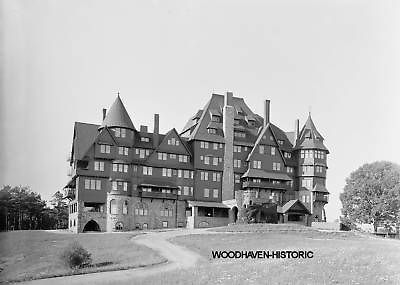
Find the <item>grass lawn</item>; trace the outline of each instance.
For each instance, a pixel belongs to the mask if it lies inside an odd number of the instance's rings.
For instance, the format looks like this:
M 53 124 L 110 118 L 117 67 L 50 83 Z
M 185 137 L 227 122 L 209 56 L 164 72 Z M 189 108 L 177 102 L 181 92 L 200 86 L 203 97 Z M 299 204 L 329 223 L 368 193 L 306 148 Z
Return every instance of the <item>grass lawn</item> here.
M 140 284 L 283 284 L 400 284 L 400 240 L 376 238 L 349 232 L 332 233 L 328 232 L 320 232 L 307 228 L 300 228 L 296 231 L 289 231 L 284 227 L 276 226 L 273 231 L 269 225 L 263 232 L 263 225 L 244 225 L 235 229 L 241 233 L 235 233 L 234 227 L 219 228 L 218 231 L 228 231 L 232 233 L 184 236 L 175 238 L 171 242 L 184 246 L 201 254 L 207 260 L 200 263 L 196 268 L 165 273 L 140 280 Z M 212 259 L 211 250 L 313 250 L 314 259 Z
M 131 233 L 88 233 L 84 234 L 56 233 L 41 231 L 17 231 L 13 232 L 0 232 L 0 281 L 14 281 L 36 279 L 46 277 L 76 274 L 88 272 L 103 271 L 119 269 L 125 269 L 163 262 L 165 260 L 147 247 L 137 245 L 129 240 L 135 235 Z M 91 267 L 75 271 L 73 271 L 66 266 L 60 258 L 61 253 L 69 243 L 76 239 L 80 244 L 92 254 L 93 264 L 108 263 L 109 265 L 98 267 Z

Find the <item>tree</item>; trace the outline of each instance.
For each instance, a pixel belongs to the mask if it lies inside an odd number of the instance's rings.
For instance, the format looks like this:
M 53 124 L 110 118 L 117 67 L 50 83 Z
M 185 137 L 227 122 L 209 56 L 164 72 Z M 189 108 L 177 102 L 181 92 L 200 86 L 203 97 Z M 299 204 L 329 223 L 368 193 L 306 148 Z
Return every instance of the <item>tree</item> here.
M 385 227 L 398 225 L 400 221 L 400 167 L 394 163 L 383 161 L 364 165 L 350 174 L 350 177 L 346 179 L 346 184 L 344 188 L 344 192 L 339 195 L 343 206 L 342 210 L 343 220 L 350 226 L 356 223 L 366 223 L 373 224 L 376 233 L 378 225 L 387 226 Z

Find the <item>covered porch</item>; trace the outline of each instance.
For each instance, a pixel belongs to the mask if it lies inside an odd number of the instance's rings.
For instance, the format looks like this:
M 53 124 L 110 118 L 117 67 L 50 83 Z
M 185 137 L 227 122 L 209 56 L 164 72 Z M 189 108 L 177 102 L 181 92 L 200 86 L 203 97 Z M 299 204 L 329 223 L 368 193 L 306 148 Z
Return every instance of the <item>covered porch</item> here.
M 188 200 L 187 217 L 187 228 L 196 228 L 213 227 L 224 226 L 228 225 L 229 221 L 229 212 L 230 208 L 223 203 L 215 202 L 189 201 Z
M 311 226 L 311 214 L 310 212 L 307 208 L 300 200 L 296 199 L 295 200 L 291 200 L 289 201 L 284 205 L 282 207 L 278 206 L 277 210 L 279 217 L 279 222 L 282 223 L 288 223 L 299 224 L 307 226 Z

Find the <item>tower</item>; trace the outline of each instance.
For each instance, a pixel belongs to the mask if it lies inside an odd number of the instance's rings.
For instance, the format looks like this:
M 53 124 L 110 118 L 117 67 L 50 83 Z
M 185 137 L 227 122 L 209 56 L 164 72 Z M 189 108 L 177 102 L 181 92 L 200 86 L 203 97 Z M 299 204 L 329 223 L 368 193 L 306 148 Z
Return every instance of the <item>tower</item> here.
M 298 123 L 296 120 L 295 141 L 295 154 L 298 158 L 297 177 L 297 181 L 299 192 L 299 198 L 310 210 L 313 221 L 326 221 L 324 207 L 328 202 L 328 195 L 329 193 L 326 187 L 327 155 L 329 151 L 323 143 L 324 139 L 315 126 L 310 113 L 307 120 L 300 133 L 298 130 Z

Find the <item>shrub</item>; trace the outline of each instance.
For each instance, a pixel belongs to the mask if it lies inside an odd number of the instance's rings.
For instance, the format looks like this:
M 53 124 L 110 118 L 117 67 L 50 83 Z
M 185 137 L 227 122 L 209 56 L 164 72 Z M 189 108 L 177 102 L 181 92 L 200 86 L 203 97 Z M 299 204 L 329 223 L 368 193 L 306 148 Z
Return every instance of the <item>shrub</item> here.
M 62 260 L 71 268 L 75 269 L 78 268 L 82 268 L 87 266 L 91 264 L 92 260 L 91 258 L 91 254 L 85 249 L 76 241 L 75 241 L 68 245 L 68 246 L 63 252 L 61 256 Z

